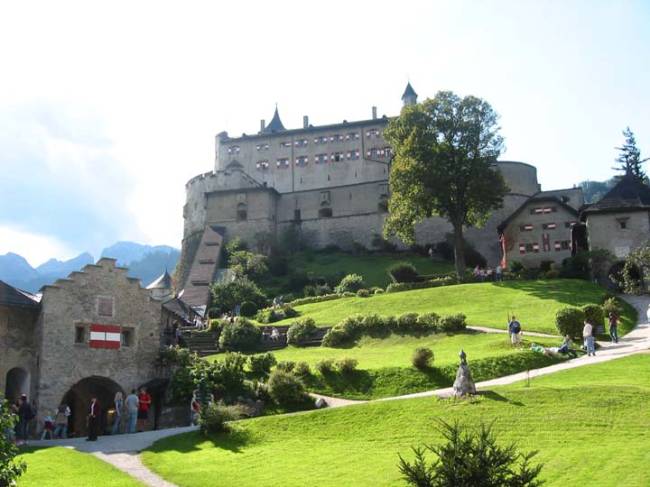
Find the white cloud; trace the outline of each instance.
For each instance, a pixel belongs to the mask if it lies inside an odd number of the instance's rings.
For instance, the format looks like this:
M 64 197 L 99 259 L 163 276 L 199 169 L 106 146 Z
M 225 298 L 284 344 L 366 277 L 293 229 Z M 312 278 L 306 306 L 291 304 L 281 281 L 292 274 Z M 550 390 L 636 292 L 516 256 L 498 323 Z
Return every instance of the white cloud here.
M 44 235 L 5 226 L 0 226 L 0 254 L 5 254 L 9 252 L 17 253 L 24 257 L 29 262 L 32 267 L 36 267 L 54 256 L 62 260 L 71 258 L 77 255 L 67 245 L 55 238 L 48 235 Z

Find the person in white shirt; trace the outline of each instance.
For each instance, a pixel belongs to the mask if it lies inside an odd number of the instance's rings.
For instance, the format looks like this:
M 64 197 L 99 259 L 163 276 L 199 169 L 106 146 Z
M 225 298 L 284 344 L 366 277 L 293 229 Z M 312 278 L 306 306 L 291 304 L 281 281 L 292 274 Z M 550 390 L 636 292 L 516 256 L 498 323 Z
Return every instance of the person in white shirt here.
M 593 326 L 585 320 L 583 330 L 583 335 L 584 345 L 587 351 L 588 356 L 595 356 L 595 343 L 593 333 Z

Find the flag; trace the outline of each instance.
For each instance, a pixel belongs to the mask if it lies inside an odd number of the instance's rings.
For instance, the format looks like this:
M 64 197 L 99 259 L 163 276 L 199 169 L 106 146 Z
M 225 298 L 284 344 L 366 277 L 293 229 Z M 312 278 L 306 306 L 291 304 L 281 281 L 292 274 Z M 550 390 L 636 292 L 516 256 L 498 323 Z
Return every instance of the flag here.
M 89 344 L 91 348 L 116 349 L 120 349 L 121 341 L 121 327 L 117 325 L 90 324 L 90 339 Z

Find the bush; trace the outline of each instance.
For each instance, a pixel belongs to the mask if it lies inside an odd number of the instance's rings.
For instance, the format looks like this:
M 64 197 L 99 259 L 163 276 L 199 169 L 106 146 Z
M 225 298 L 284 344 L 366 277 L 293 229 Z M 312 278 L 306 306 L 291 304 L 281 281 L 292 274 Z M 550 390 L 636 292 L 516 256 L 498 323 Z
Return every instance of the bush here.
M 397 317 L 397 331 L 402 333 L 406 333 L 416 331 L 417 327 L 418 313 L 406 313 Z
M 336 287 L 335 290 L 336 293 L 341 294 L 346 292 L 350 292 L 354 293 L 360 289 L 364 288 L 365 286 L 362 276 L 357 274 L 349 274 L 344 277 Z
M 349 342 L 351 338 L 345 331 L 339 328 L 333 327 L 327 332 L 323 338 L 321 345 L 325 347 L 335 348 L 343 345 Z
M 223 349 L 231 351 L 252 351 L 256 349 L 260 342 L 261 338 L 261 330 L 247 319 L 239 317 L 233 323 L 227 322 L 224 326 L 219 338 L 219 346 Z
M 227 283 L 216 283 L 211 287 L 212 303 L 210 310 L 212 316 L 219 315 L 225 312 L 232 311 L 237 305 L 247 301 L 253 302 L 259 308 L 267 305 L 267 298 L 255 283 L 250 280 L 246 277 L 241 277 Z
M 309 341 L 317 330 L 314 320 L 311 318 L 303 318 L 290 326 L 287 332 L 287 343 L 298 346 L 302 346 Z
M 301 272 L 291 272 L 288 277 L 287 287 L 292 291 L 298 292 L 304 289 L 304 287 L 310 283 L 310 279 L 305 272 L 299 271 Z
M 13 432 L 18 419 L 16 415 L 12 414 L 8 401 L 0 399 L 0 486 L 13 486 L 21 475 L 26 471 L 27 467 L 26 463 L 22 461 L 15 461 L 19 451 L 16 445 L 7 438 L 6 432 Z
M 306 297 L 312 297 L 317 295 L 316 292 L 316 288 L 314 285 L 308 284 L 310 285 L 306 285 L 303 289 L 303 295 Z
M 384 293 L 384 289 L 380 288 L 378 288 L 373 291 L 373 294 L 377 295 L 382 294 Z
M 289 263 L 288 258 L 283 255 L 273 253 L 268 260 L 268 269 L 271 275 L 276 277 L 285 276 L 288 272 L 289 267 Z
M 417 328 L 424 332 L 436 333 L 439 328 L 440 317 L 436 313 L 430 312 L 432 313 L 426 313 L 418 316 L 417 321 Z
M 249 367 L 251 372 L 253 376 L 260 378 L 264 377 L 269 375 L 271 369 L 277 362 L 275 356 L 271 353 L 263 353 L 265 354 L 253 355 L 249 356 Z
M 539 268 L 541 272 L 545 273 L 552 270 L 554 263 L 554 261 L 544 260 L 545 261 L 541 261 L 540 266 Z
M 316 370 L 323 376 L 333 373 L 334 369 L 334 359 L 324 359 L 317 362 L 315 366 Z
M 293 375 L 283 370 L 276 369 L 271 374 L 267 383 L 270 396 L 276 404 L 283 407 L 296 405 L 304 402 L 306 394 L 302 381 Z
M 425 370 L 430 367 L 434 357 L 433 351 L 429 348 L 421 347 L 416 349 L 412 357 L 412 362 L 413 366 L 419 370 Z
M 444 332 L 449 332 L 462 331 L 466 329 L 466 316 L 463 314 L 456 314 L 443 317 L 440 321 L 440 329 Z
M 390 267 L 388 270 L 388 274 L 392 281 L 396 283 L 417 282 L 419 278 L 416 268 L 411 263 L 407 262 L 398 262 Z
M 241 305 L 240 310 L 240 314 L 245 317 L 252 317 L 256 314 L 258 309 L 255 303 L 254 303 L 250 301 L 244 301 Z
M 358 364 L 357 360 L 352 358 L 346 357 L 336 361 L 336 368 L 338 372 L 344 375 L 349 375 L 353 373 L 356 369 Z
M 517 274 L 522 271 L 523 271 L 525 267 L 524 266 L 521 262 L 517 261 L 512 261 L 510 264 L 510 271 L 513 273 Z
M 227 422 L 239 419 L 244 416 L 244 412 L 241 406 L 227 406 L 223 404 L 211 403 L 202 409 L 199 418 L 199 425 L 201 432 L 205 435 L 212 435 L 224 432 L 228 432 L 229 428 Z
M 544 278 L 547 279 L 556 279 L 560 277 L 560 271 L 556 270 L 553 269 L 546 272 L 545 271 Z
M 325 294 L 325 295 L 305 297 L 306 298 L 301 298 L 291 301 L 291 306 L 297 306 L 301 305 L 321 302 L 333 300 L 342 298 L 342 296 L 338 294 Z
M 398 292 L 419 289 L 432 288 L 455 284 L 458 282 L 456 278 L 452 276 L 446 276 L 444 277 L 439 277 L 423 281 L 410 283 L 392 283 L 387 286 L 386 291 L 388 293 Z
M 602 307 L 603 311 L 608 317 L 610 313 L 614 314 L 619 317 L 622 311 L 622 307 L 616 297 L 607 297 L 603 303 Z
M 585 316 L 585 321 L 589 322 L 594 328 L 594 333 L 598 333 L 602 331 L 604 326 L 604 317 L 603 308 L 598 305 L 590 304 L 584 306 L 582 310 Z
M 276 369 L 284 372 L 289 373 L 293 372 L 294 369 L 296 365 L 296 361 L 292 361 L 288 360 L 290 361 L 281 361 L 277 363 Z
M 294 310 L 291 304 L 286 303 L 279 306 L 264 308 L 257 312 L 255 319 L 260 322 L 268 324 L 288 318 L 294 317 L 298 315 L 298 312 Z
M 523 454 L 518 452 L 514 444 L 503 446 L 498 444 L 491 426 L 481 425 L 479 431 L 467 431 L 457 422 L 451 425 L 441 421 L 440 431 L 448 443 L 414 448 L 415 460 L 410 464 L 399 454 L 399 469 L 407 484 L 417 487 L 462 486 L 501 486 L 538 487 L 542 483 L 537 480 L 543 465 L 532 466 L 530 462 L 537 452 Z M 426 449 L 438 457 L 428 465 L 425 456 Z
M 581 309 L 573 307 L 566 307 L 559 310 L 556 314 L 556 326 L 559 332 L 563 336 L 568 335 L 572 338 L 579 339 L 582 334 L 583 324 L 585 320 L 585 313 Z
M 297 377 L 304 381 L 311 375 L 311 370 L 309 365 L 307 362 L 301 361 L 296 364 L 292 373 Z
M 356 296 L 359 297 L 366 298 L 370 296 L 370 291 L 367 289 L 360 289 L 356 292 Z

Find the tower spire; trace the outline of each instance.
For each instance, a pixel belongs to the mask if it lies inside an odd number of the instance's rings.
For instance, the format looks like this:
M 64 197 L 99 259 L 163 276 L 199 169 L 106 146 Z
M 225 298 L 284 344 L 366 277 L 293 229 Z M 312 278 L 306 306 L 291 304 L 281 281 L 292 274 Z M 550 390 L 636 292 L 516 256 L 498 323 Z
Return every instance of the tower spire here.
M 402 102 L 403 102 L 403 106 L 411 105 L 415 105 L 417 102 L 417 94 L 411 85 L 409 80 L 401 98 Z

